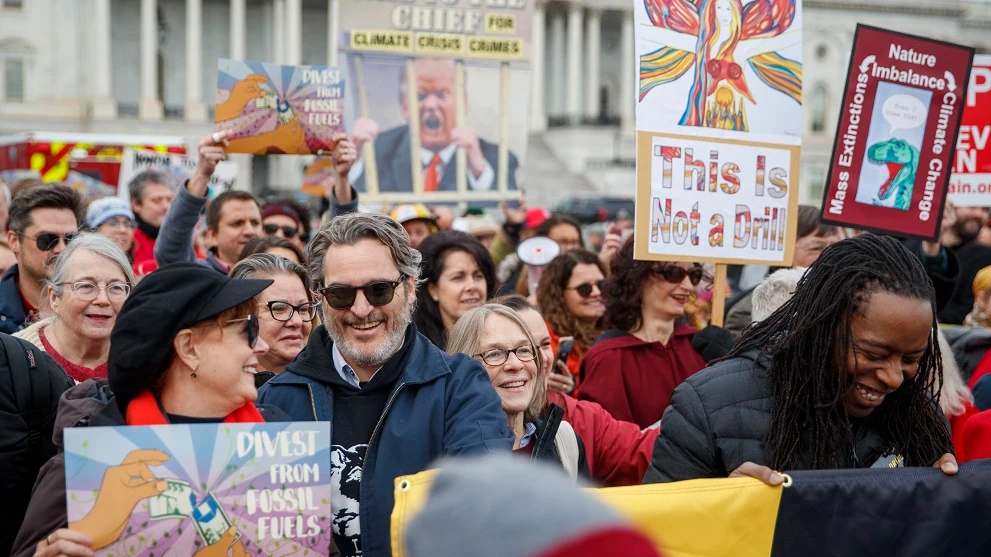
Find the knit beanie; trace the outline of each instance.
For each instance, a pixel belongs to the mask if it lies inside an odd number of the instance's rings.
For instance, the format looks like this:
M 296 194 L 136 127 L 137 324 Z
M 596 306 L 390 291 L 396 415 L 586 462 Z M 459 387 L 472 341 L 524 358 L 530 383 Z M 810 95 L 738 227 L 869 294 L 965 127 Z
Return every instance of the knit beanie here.
M 105 197 L 94 201 L 88 206 L 86 222 L 90 228 L 96 229 L 110 219 L 121 216 L 125 217 L 133 223 L 135 222 L 135 217 L 131 209 L 128 201 L 117 197 Z
M 464 458 L 442 461 L 425 506 L 410 523 L 404 535 L 408 557 L 461 557 L 467 554 L 477 557 L 659 557 L 659 553 L 645 536 L 633 528 L 616 512 L 586 493 L 555 468 L 508 455 L 491 455 L 479 458 Z

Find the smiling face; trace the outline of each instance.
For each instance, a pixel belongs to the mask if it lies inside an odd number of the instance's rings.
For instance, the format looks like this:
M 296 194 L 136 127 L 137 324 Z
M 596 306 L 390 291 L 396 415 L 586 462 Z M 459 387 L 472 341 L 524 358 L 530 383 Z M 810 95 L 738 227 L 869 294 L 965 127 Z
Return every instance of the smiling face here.
M 442 320 L 445 328 L 450 328 L 467 311 L 484 303 L 487 291 L 487 282 L 474 257 L 464 251 L 456 250 L 451 250 L 441 256 L 443 260 L 443 268 L 438 281 L 427 286 L 431 299 L 438 304 Z
M 648 312 L 660 316 L 669 322 L 685 315 L 685 306 L 695 288 L 687 274 L 679 283 L 668 282 L 660 273 L 652 273 L 643 286 L 642 302 L 643 306 L 643 312 Z M 690 271 L 694 266 L 689 263 L 669 263 L 664 265 L 680 267 Z
M 717 21 L 723 25 L 728 25 L 732 22 L 733 16 L 733 9 L 730 0 L 717 0 L 715 8 Z
M 482 362 L 501 400 L 503 409 L 511 422 L 524 413 L 529 406 L 534 394 L 537 369 L 536 360 L 522 362 L 513 354 L 509 354 L 508 359 L 502 365 L 494 366 Z M 494 349 L 509 350 L 531 345 L 526 333 L 513 321 L 500 315 L 491 315 L 486 319 L 477 354 L 484 354 Z
M 597 284 L 605 278 L 598 265 L 581 263 L 575 266 L 564 291 L 564 299 L 565 305 L 569 312 L 581 321 L 595 321 L 604 314 L 605 308 L 602 298 L 602 293 Z M 592 291 L 588 297 L 580 295 L 576 288 L 584 284 L 592 284 Z
M 193 349 L 198 366 L 196 372 L 197 389 L 202 389 L 215 399 L 210 405 L 215 413 L 219 412 L 224 415 L 257 398 L 254 375 L 259 369 L 259 358 L 265 354 L 269 347 L 263 338 L 259 337 L 253 350 L 249 345 L 247 334 L 247 321 L 239 320 L 230 322 L 218 327 L 215 320 L 212 318 L 193 328 Z
M 289 321 L 280 321 L 274 318 L 269 308 L 269 302 L 286 302 L 294 307 L 309 302 L 305 288 L 299 277 L 294 274 L 280 274 L 276 275 L 255 277 L 274 280 L 273 284 L 257 296 L 260 328 L 260 336 L 269 346 L 269 351 L 259 359 L 262 369 L 278 373 L 300 353 L 312 329 L 312 322 L 304 322 L 297 311 L 292 311 L 293 315 Z
M 415 298 L 413 278 L 409 278 L 396 288 L 393 298 L 388 304 L 377 307 L 370 304 L 362 291 L 357 292 L 354 302 L 350 308 L 342 310 L 335 309 L 325 302 L 323 309 L 328 332 L 347 362 L 360 376 L 364 371 L 370 376 L 401 348 L 406 329 L 411 321 Z M 364 239 L 353 245 L 335 245 L 327 249 L 324 261 L 324 286 L 340 285 L 361 286 L 373 281 L 396 281 L 401 274 L 386 245 L 374 239 Z
M 57 296 L 51 291 L 49 302 L 64 328 L 80 339 L 95 342 L 107 341 L 124 300 L 112 301 L 107 296 L 106 288 L 111 284 L 128 282 L 125 274 L 114 262 L 89 250 L 81 249 L 72 256 L 70 271 L 66 279 L 61 296 Z M 101 288 L 94 300 L 88 301 L 81 300 L 74 291 L 71 285 L 80 281 L 87 281 Z
M 886 395 L 896 391 L 906 380 L 910 380 L 918 373 L 919 361 L 928 347 L 932 332 L 933 313 L 929 301 L 905 297 L 879 290 L 868 296 L 862 311 L 854 315 L 851 321 L 852 344 L 846 356 L 846 369 L 854 384 L 845 394 L 844 401 L 848 415 L 853 418 L 864 418 L 883 403 Z

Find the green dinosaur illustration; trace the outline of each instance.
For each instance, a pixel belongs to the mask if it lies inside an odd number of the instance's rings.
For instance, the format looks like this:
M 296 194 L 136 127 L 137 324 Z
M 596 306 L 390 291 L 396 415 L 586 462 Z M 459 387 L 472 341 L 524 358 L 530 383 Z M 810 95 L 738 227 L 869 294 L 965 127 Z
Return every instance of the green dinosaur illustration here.
M 879 188 L 877 198 L 873 201 L 874 205 L 882 205 L 881 201 L 888 199 L 894 194 L 895 198 L 892 208 L 908 211 L 914 187 L 919 158 L 919 152 L 917 148 L 898 138 L 893 138 L 888 140 L 871 145 L 867 151 L 867 157 L 870 162 L 877 165 L 886 164 L 889 175 Z

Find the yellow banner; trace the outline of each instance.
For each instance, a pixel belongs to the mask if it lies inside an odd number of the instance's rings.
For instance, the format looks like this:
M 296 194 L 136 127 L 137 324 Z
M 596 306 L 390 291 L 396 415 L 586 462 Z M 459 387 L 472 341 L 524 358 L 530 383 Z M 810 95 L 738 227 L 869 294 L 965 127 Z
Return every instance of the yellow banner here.
M 651 538 L 666 557 L 770 557 L 782 487 L 770 487 L 758 480 L 750 478 L 696 480 L 619 488 L 589 489 L 591 493 L 629 518 L 634 525 Z M 394 509 L 392 515 L 391 538 L 394 557 L 405 557 L 404 533 L 409 523 L 426 502 L 435 471 L 426 471 L 419 474 L 397 478 Z
M 364 30 L 355 30 L 351 32 L 351 48 L 355 50 L 366 51 L 395 52 L 411 52 L 414 50 L 413 45 L 413 33 L 400 31 Z

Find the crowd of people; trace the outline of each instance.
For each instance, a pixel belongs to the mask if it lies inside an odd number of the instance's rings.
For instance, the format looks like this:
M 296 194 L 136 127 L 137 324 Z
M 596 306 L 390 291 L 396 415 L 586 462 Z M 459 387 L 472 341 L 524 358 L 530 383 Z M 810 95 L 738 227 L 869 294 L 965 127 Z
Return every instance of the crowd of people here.
M 66 514 L 62 431 L 70 427 L 278 421 L 330 421 L 333 549 L 345 556 L 389 556 L 395 479 L 453 458 L 451 482 L 473 454 L 515 453 L 514 464 L 538 462 L 558 468 L 562 482 L 614 486 L 748 475 L 779 486 L 783 471 L 912 466 L 936 467 L 954 475 L 960 462 L 991 456 L 991 230 L 986 209 L 948 207 L 939 243 L 851 232 L 819 223 L 817 208 L 800 207 L 794 269 L 733 268 L 727 292 L 714 292 L 712 268 L 700 263 L 635 260 L 633 222 L 617 222 L 592 243 L 577 222 L 537 207 L 503 205 L 501 225 L 482 215 L 457 216 L 450 207 L 397 206 L 387 214 L 358 212 L 358 194 L 347 181 L 358 154 L 354 143 L 341 135 L 331 156 L 335 174 L 318 213 L 289 199 L 264 202 L 246 191 L 227 191 L 208 201 L 208 182 L 225 153 L 223 133 L 200 141 L 195 175 L 175 185 L 163 173 L 143 172 L 128 185 L 129 200 L 108 197 L 88 204 L 69 186 L 41 183 L 2 192 L 6 245 L 15 260 L 0 277 L 0 330 L 42 359 L 45 389 L 36 428 L 4 448 L 4 467 L 25 478 L 8 503 L 12 509 L 0 532 L 0 553 L 22 556 L 85 556 L 113 542 L 120 533 L 105 526 L 134 507 L 117 505 L 70 524 Z M 516 251 L 522 240 L 544 236 L 561 250 L 547 265 L 534 269 Z M 418 522 L 454 520 L 462 493 L 448 486 Z M 708 323 L 713 296 L 727 296 L 726 328 Z M 410 543 L 413 555 L 442 555 L 438 541 Z M 130 505 L 162 491 L 153 481 L 131 492 Z M 148 450 L 134 466 L 154 465 L 162 456 Z

